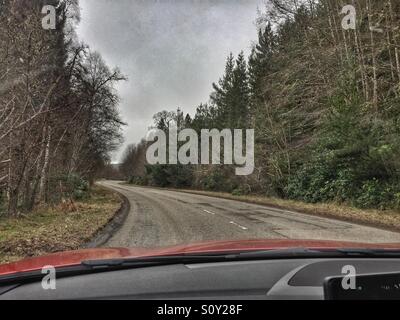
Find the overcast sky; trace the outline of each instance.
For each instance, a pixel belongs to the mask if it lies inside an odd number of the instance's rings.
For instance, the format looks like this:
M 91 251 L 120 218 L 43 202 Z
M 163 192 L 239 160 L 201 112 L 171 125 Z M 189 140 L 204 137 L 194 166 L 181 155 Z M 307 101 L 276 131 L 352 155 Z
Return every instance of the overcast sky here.
M 232 51 L 236 56 L 242 49 L 248 55 L 252 43 L 257 39 L 257 30 L 254 22 L 257 16 L 257 8 L 264 9 L 263 0 L 80 0 L 81 21 L 78 31 L 79 38 L 89 44 L 92 49 L 100 52 L 105 60 L 112 67 L 117 65 L 130 80 L 117 86 L 122 100 L 120 107 L 123 120 L 129 124 L 124 130 L 125 144 L 114 156 L 114 162 L 118 162 L 125 146 L 139 141 L 146 135 L 148 128 L 152 123 L 152 115 L 161 110 L 175 110 L 179 107 L 186 113 L 193 114 L 197 106 L 202 102 L 207 102 L 212 88 L 212 82 L 217 82 L 223 73 L 226 56 Z

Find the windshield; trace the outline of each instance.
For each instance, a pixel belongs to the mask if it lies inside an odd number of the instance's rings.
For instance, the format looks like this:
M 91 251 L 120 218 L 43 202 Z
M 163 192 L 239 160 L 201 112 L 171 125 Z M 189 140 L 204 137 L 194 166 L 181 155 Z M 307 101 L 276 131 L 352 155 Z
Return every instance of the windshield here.
M 400 2 L 393 0 L 376 1 L 294 0 L 143 1 L 71 0 L 0 0 L 0 265 L 28 258 L 91 248 L 74 256 L 74 262 L 127 257 L 211 253 L 252 250 L 291 249 L 311 250 L 317 248 L 400 249 L 400 29 Z

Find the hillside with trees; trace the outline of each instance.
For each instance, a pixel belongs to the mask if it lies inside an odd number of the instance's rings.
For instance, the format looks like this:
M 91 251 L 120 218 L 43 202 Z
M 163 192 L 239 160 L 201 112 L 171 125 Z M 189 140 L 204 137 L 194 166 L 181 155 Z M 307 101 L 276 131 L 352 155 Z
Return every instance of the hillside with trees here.
M 236 57 L 231 54 L 227 59 L 224 73 L 218 83 L 214 83 L 209 102 L 200 104 L 194 117 L 185 116 L 181 110 L 174 112 L 165 111 L 156 115 L 154 126 L 167 130 L 170 125 L 198 130 L 217 128 L 254 128 L 256 136 L 256 170 L 249 177 L 235 177 L 232 166 L 171 166 L 167 165 L 147 166 L 145 159 L 145 141 L 126 150 L 122 163 L 125 177 L 135 183 L 160 186 L 185 187 L 242 194 L 253 193 L 308 202 L 337 202 L 364 208 L 400 209 L 400 52 L 400 2 L 393 0 L 367 0 L 353 1 L 331 0 L 270 0 L 257 20 L 258 38 L 248 58 L 242 52 Z M 345 30 L 342 26 L 343 15 L 340 10 L 349 3 L 356 7 L 356 28 Z
M 1 0 L 0 25 L 0 212 L 9 217 L 16 217 L 21 213 L 29 212 L 42 203 L 56 203 L 65 198 L 80 198 L 88 189 L 104 166 L 110 161 L 109 154 L 118 146 L 122 139 L 121 128 L 124 124 L 119 115 L 117 107 L 119 100 L 115 87 L 116 83 L 125 79 L 118 69 L 110 69 L 99 54 L 90 50 L 88 46 L 78 41 L 75 30 L 79 20 L 79 11 L 78 0 L 42 0 L 38 1 L 24 0 Z M 56 30 L 43 29 L 42 21 L 45 16 L 42 12 L 43 5 L 52 5 L 56 10 Z

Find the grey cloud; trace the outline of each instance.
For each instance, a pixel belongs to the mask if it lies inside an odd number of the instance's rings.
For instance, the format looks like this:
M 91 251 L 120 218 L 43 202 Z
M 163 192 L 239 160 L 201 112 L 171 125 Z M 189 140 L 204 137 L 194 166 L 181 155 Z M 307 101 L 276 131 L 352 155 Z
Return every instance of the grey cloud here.
M 242 49 L 248 54 L 252 41 L 258 37 L 254 23 L 257 14 L 257 8 L 263 8 L 263 0 L 188 0 L 80 0 L 82 20 L 78 30 L 78 36 L 95 50 L 101 53 L 109 65 L 119 67 L 129 80 L 118 87 L 122 99 L 121 112 L 124 119 L 129 125 L 124 131 L 126 144 L 138 142 L 145 135 L 152 120 L 152 115 L 160 110 L 182 108 L 186 112 L 193 114 L 197 105 L 208 100 L 212 82 L 217 81 L 224 69 L 225 60 L 230 51 L 237 55 Z M 114 160 L 119 160 L 122 149 L 114 155 Z

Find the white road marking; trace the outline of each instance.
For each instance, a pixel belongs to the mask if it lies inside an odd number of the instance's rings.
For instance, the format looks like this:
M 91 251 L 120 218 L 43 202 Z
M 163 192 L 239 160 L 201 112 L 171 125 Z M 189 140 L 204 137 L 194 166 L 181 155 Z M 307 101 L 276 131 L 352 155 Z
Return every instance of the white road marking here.
M 238 227 L 243 230 L 248 230 L 248 228 L 241 225 L 233 221 L 230 221 L 229 223 Z M 212 215 L 216 215 L 217 214 L 213 212 L 208 210 L 203 209 L 203 211 L 207 213 Z
M 248 228 L 241 225 L 233 221 L 230 221 L 230 224 L 232 224 L 236 226 L 237 226 L 243 230 L 248 230 Z
M 206 210 L 202 210 L 205 212 L 210 214 L 215 215 L 216 213 Z

